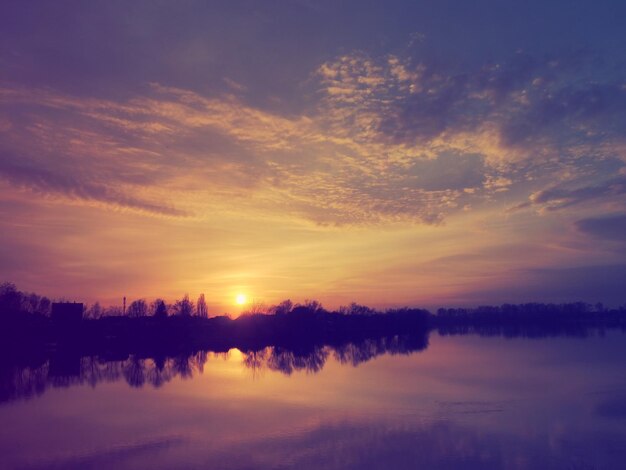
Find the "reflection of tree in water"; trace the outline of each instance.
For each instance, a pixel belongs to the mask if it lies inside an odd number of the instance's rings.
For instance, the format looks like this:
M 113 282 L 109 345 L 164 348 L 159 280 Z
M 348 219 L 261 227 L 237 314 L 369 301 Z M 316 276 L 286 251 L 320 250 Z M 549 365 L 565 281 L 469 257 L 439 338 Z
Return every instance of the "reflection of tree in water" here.
M 252 373 L 253 377 L 256 378 L 267 362 L 267 357 L 271 348 L 266 348 L 261 350 L 255 351 L 251 351 L 243 352 L 243 358 L 242 363 L 246 369 L 249 369 Z
M 204 366 L 208 359 L 208 351 L 198 351 L 192 356 L 191 360 L 193 367 L 198 373 L 202 374 L 204 371 Z
M 137 355 L 130 355 L 126 360 L 109 361 L 93 356 L 71 359 L 79 365 L 74 373 L 59 373 L 65 369 L 57 364 L 55 368 L 51 367 L 52 359 L 38 366 L 24 367 L 0 368 L 0 402 L 8 401 L 16 399 L 26 399 L 43 394 L 50 387 L 56 388 L 77 385 L 88 385 L 93 388 L 100 383 L 112 382 L 124 379 L 130 387 L 140 388 L 147 384 L 157 388 L 177 377 L 184 379 L 191 378 L 197 373 L 202 373 L 209 354 L 205 350 L 191 354 L 180 354 L 174 357 L 143 358 Z
M 317 347 L 305 352 L 298 352 L 287 349 L 276 347 L 268 347 L 260 350 L 243 352 L 244 356 L 242 362 L 244 367 L 252 371 L 255 377 L 261 371 L 265 369 L 282 372 L 287 375 L 291 375 L 295 371 L 303 371 L 315 373 L 321 371 L 327 359 L 329 352 L 326 347 Z
M 188 379 L 203 371 L 209 355 L 208 351 L 198 351 L 172 356 L 159 356 L 152 358 L 130 355 L 125 360 L 107 360 L 98 356 L 76 357 L 58 356 L 35 367 L 16 367 L 0 370 L 0 402 L 21 398 L 28 398 L 42 394 L 50 387 L 67 387 L 75 385 L 88 385 L 95 388 L 96 384 L 124 380 L 132 388 L 140 388 L 148 384 L 153 387 L 158 388 L 175 378 Z M 263 370 L 277 371 L 287 375 L 302 371 L 309 373 L 316 373 L 322 370 L 330 354 L 342 364 L 349 364 L 356 366 L 383 354 L 407 354 L 427 348 L 427 335 L 395 336 L 329 346 L 316 345 L 303 349 L 291 349 L 283 347 L 271 347 L 243 352 L 243 366 L 257 375 Z M 214 353 L 215 357 L 229 358 L 229 353 Z
M 377 340 L 366 340 L 361 343 L 357 344 L 352 343 L 339 346 L 334 350 L 334 357 L 342 364 L 350 364 L 355 366 L 368 361 L 384 352 L 381 348 L 382 345 Z
M 137 388 L 141 388 L 144 384 L 146 380 L 146 369 L 144 364 L 144 360 L 133 356 L 130 357 L 128 361 L 124 364 L 123 369 L 123 374 L 126 381 L 131 387 Z
M 170 362 L 172 368 L 176 375 L 179 375 L 183 379 L 187 379 L 193 377 L 193 369 L 190 356 L 179 355 L 173 358 Z
M 7 373 L 2 374 L 2 383 L 0 387 L 0 400 L 5 401 L 15 398 L 15 390 L 19 390 L 22 395 L 27 398 L 39 395 L 43 393 L 47 386 L 49 365 L 47 363 L 38 368 L 25 368 L 23 369 L 15 368 Z
M 174 377 L 173 371 L 164 357 L 160 357 L 147 361 L 148 363 L 146 370 L 146 381 L 155 388 L 159 388 L 164 384 L 170 381 Z
M 428 335 L 418 335 L 414 336 L 396 336 L 373 339 L 367 339 L 358 343 L 351 343 L 334 347 L 334 357 L 342 364 L 349 364 L 356 366 L 383 354 L 398 355 L 396 354 L 408 355 L 426 349 L 428 345 Z
M 85 377 L 84 381 L 92 387 L 95 387 L 99 380 L 98 379 L 100 375 L 101 366 L 98 362 L 94 357 L 86 357 L 81 360 L 81 376 Z
M 106 356 L 94 356 L 79 357 L 68 354 L 57 354 L 46 360 L 44 356 L 32 365 L 17 365 L 8 360 L 0 364 L 0 402 L 40 395 L 50 387 L 66 387 L 76 385 L 88 385 L 94 388 L 98 383 L 125 380 L 130 387 L 138 388 L 147 385 L 157 388 L 176 378 L 187 379 L 203 371 L 209 355 L 209 351 L 198 350 L 168 355 L 162 351 L 155 352 L 153 358 L 133 353 L 117 360 L 108 360 Z M 331 354 L 339 363 L 356 366 L 384 354 L 401 354 L 406 355 L 423 350 L 428 346 L 428 334 L 425 330 L 422 334 L 395 335 L 351 341 L 336 341 L 330 345 L 312 345 L 290 348 L 282 346 L 272 346 L 244 351 L 242 363 L 245 368 L 252 371 L 255 376 L 264 370 L 276 371 L 288 375 L 298 372 L 316 373 L 322 370 Z M 212 357 L 229 358 L 229 352 L 211 353 Z M 525 331 L 517 332 L 520 336 L 526 335 Z M 503 334 L 501 329 L 496 332 Z
M 293 351 L 280 348 L 272 348 L 267 361 L 267 367 L 272 370 L 279 371 L 290 376 L 294 371 L 299 371 L 303 370 L 307 372 L 316 373 L 322 369 L 328 357 L 329 353 L 328 348 L 316 346 L 311 350 L 306 353 L 298 353 Z
M 367 339 L 359 342 L 342 344 L 334 346 L 316 346 L 304 351 L 295 351 L 290 349 L 278 347 L 268 347 L 260 350 L 244 352 L 243 365 L 255 374 L 264 369 L 276 371 L 289 375 L 296 371 L 303 371 L 314 373 L 321 371 L 331 353 L 336 360 L 343 364 L 349 364 L 356 366 L 383 354 L 408 354 L 425 349 L 428 344 L 427 335 L 417 336 L 397 336 L 374 339 Z

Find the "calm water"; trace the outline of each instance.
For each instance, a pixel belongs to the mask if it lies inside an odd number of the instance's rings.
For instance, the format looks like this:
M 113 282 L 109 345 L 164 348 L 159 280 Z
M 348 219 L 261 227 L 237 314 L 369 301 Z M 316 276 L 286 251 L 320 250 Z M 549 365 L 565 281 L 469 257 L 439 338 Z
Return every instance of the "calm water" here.
M 581 469 L 626 468 L 626 335 L 615 332 L 587 338 L 560 337 L 544 339 L 430 335 L 428 349 L 410 354 L 386 354 L 366 348 L 344 349 L 341 353 L 325 348 L 305 357 L 268 350 L 248 355 L 234 349 L 227 354 L 199 354 L 189 360 L 177 359 L 109 362 L 81 359 L 81 376 L 67 377 L 51 373 L 51 366 L 22 372 L 2 379 L 3 401 L 0 405 L 0 467 L 5 468 L 113 468 L 117 469 L 170 468 L 256 469 L 260 468 L 335 469 L 353 468 L 374 469 L 430 468 Z

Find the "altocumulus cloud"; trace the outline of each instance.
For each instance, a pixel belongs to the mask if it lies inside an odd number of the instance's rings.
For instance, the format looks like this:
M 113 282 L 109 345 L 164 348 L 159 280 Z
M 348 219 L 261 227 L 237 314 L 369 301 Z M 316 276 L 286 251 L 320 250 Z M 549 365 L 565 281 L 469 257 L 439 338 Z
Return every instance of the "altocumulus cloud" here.
M 537 58 L 518 52 L 508 62 L 485 64 L 461 72 L 401 55 L 372 56 L 353 52 L 323 63 L 310 74 L 317 101 L 301 114 L 288 116 L 251 106 L 234 93 L 208 97 L 184 89 L 151 84 L 144 93 L 123 101 L 75 97 L 48 89 L 31 89 L 5 85 L 0 91 L 0 130 L 2 134 L 0 175 L 13 186 L 86 203 L 98 203 L 165 216 L 200 216 L 208 211 L 233 210 L 233 196 L 240 208 L 289 216 L 324 224 L 378 224 L 392 221 L 438 223 L 451 214 L 502 197 L 512 188 L 531 199 L 516 206 L 561 209 L 592 199 L 602 201 L 623 200 L 623 132 L 626 125 L 626 92 L 613 63 L 605 74 L 598 74 L 595 57 L 585 54 Z M 602 162 L 613 161 L 612 175 L 605 171 Z

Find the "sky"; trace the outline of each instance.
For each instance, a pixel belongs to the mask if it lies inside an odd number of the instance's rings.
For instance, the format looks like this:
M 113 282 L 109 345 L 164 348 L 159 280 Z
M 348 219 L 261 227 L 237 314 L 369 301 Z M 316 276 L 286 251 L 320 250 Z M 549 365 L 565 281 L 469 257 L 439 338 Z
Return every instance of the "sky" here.
M 353 301 L 381 308 L 405 305 L 426 307 L 531 302 L 601 302 L 614 306 L 626 303 L 626 37 L 624 1 L 401 0 L 132 1 L 5 1 L 0 4 L 0 280 L 52 297 L 115 305 L 123 298 L 177 298 L 205 293 L 212 314 L 236 310 L 235 295 L 266 304 L 315 298 L 331 309 Z

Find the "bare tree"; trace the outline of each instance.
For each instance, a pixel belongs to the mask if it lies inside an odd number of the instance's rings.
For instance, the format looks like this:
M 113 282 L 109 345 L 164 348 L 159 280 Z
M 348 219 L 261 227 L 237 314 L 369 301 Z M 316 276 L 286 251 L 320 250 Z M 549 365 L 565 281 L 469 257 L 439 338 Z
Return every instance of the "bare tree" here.
M 197 316 L 204 318 L 208 318 L 208 310 L 204 295 L 205 294 L 201 293 L 197 301 L 196 306 L 196 312 Z
M 181 300 L 177 300 L 174 305 L 174 309 L 177 315 L 185 316 L 189 316 L 193 314 L 194 310 L 194 306 L 192 301 L 190 301 L 188 294 L 185 294 Z
M 318 314 L 324 312 L 322 304 L 318 300 L 313 300 L 305 299 L 304 303 L 301 304 L 299 303 L 294 306 L 291 313 L 298 315 L 309 314 Z
M 105 308 L 103 312 L 103 316 L 121 316 L 123 315 L 123 311 L 122 307 L 116 306 L 111 306 L 106 308 Z
M 277 305 L 272 306 L 270 309 L 270 313 L 272 313 L 278 315 L 286 314 L 290 313 L 293 308 L 293 304 L 291 300 L 288 299 L 281 302 Z
M 37 312 L 42 315 L 49 316 L 51 307 L 51 303 L 50 299 L 44 296 L 45 297 L 41 297 L 38 307 L 38 308 Z
M 310 299 L 305 299 L 303 304 L 302 306 L 306 308 L 309 312 L 314 313 L 315 313 L 319 312 L 323 310 L 323 306 L 322 305 L 319 301 Z
M 103 312 L 103 310 L 99 303 L 100 302 L 96 302 L 88 308 L 86 309 L 85 316 L 87 318 L 93 319 L 97 319 L 101 317 Z
M 353 302 L 347 306 L 341 306 L 339 309 L 339 313 L 346 315 L 372 315 L 376 313 L 376 311 L 369 307 Z
M 255 301 L 242 313 L 249 314 L 266 314 L 268 311 L 268 307 L 262 302 Z
M 163 318 L 167 317 L 168 307 L 166 303 L 163 299 L 157 299 L 152 303 L 151 307 L 151 311 L 154 317 L 159 318 Z
M 0 313 L 19 313 L 21 307 L 23 295 L 22 292 L 18 291 L 15 285 L 9 282 L 5 282 L 0 285 Z
M 140 299 L 132 302 L 129 306 L 127 310 L 127 315 L 132 318 L 143 317 L 147 315 L 148 310 L 146 301 L 144 299 Z
M 23 300 L 23 310 L 29 313 L 36 313 L 40 300 L 40 296 L 31 292 L 30 294 L 25 294 Z

